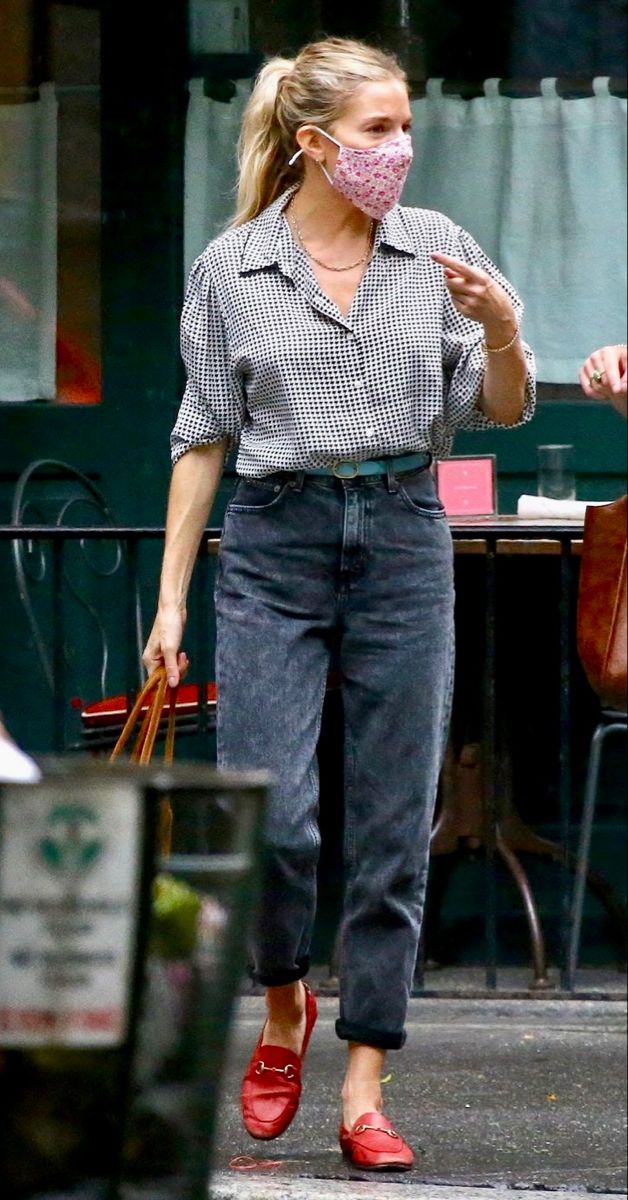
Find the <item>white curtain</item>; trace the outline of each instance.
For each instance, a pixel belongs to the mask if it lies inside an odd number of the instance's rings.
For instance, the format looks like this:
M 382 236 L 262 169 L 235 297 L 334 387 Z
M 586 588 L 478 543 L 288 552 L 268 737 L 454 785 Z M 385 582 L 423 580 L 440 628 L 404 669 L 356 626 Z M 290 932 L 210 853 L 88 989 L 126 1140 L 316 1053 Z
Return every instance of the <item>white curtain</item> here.
M 53 84 L 41 86 L 38 99 L 20 104 L 0 104 L 0 402 L 20 402 L 54 398 L 56 383 L 57 263 L 57 105 Z
M 558 383 L 575 382 L 581 361 L 596 347 L 626 339 L 626 101 L 609 94 L 608 78 L 595 79 L 593 98 L 563 99 L 557 93 L 555 79 L 544 79 L 540 97 L 513 99 L 499 95 L 499 80 L 486 80 L 483 97 L 469 101 L 442 94 L 442 81 L 429 81 L 426 98 L 413 102 L 415 159 L 403 202 L 442 210 L 471 232 L 517 287 L 526 303 L 525 335 L 536 351 L 540 380 Z
M 553 79 L 544 80 L 539 97 L 514 99 L 499 95 L 499 80 L 486 80 L 483 97 L 469 101 L 442 93 L 442 80 L 429 80 L 426 97 L 413 102 L 415 160 L 402 202 L 442 210 L 470 232 L 518 288 L 526 304 L 524 333 L 536 351 L 541 380 L 556 383 L 576 382 L 579 365 L 599 345 L 626 340 L 626 101 L 610 95 L 607 78 L 594 80 L 594 97 L 562 100 Z M 204 97 L 202 79 L 192 80 L 187 128 L 185 176 L 185 271 L 211 238 L 218 234 L 232 212 L 236 146 L 242 113 L 250 91 L 250 82 L 238 84 L 237 96 L 228 105 Z

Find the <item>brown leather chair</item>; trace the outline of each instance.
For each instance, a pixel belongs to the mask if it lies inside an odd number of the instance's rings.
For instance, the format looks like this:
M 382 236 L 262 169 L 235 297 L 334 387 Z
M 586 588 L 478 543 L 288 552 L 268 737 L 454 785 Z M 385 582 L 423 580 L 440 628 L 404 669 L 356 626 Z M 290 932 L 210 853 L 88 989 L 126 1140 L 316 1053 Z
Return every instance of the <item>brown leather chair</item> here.
M 583 917 L 594 820 L 597 804 L 603 752 L 607 739 L 617 733 L 627 734 L 626 686 L 628 671 L 626 550 L 626 521 L 628 504 L 625 496 L 611 504 L 588 508 L 585 526 L 578 603 L 578 651 L 589 681 L 601 701 L 601 716 L 593 735 L 590 752 L 578 849 L 576 855 L 575 878 L 570 918 L 570 931 L 567 960 L 567 987 L 574 989 L 580 950 Z

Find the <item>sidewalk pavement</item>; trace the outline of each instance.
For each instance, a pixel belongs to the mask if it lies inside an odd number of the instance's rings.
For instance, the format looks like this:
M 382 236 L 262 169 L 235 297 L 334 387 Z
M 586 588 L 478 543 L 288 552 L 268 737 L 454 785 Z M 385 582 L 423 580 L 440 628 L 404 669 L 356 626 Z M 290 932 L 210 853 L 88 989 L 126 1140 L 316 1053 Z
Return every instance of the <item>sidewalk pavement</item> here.
M 239 1112 L 239 1082 L 264 1019 L 264 1000 L 250 996 L 241 1001 L 229 1059 L 211 1194 L 217 1200 L 399 1200 L 406 1195 L 427 1200 L 483 1200 L 490 1188 L 490 1200 L 511 1200 L 512 1192 L 561 1191 L 562 1200 L 575 1200 L 592 1192 L 617 1195 L 626 1193 L 626 1005 L 620 1001 L 418 999 L 411 1004 L 407 1050 L 388 1059 L 392 1079 L 386 1086 L 386 1113 L 419 1152 L 416 1169 L 408 1176 L 366 1176 L 345 1166 L 337 1150 L 338 1102 L 345 1056 L 333 1033 L 338 1001 L 322 999 L 320 1020 L 307 1060 L 303 1106 L 291 1130 L 279 1142 L 262 1144 L 251 1141 L 242 1129 Z

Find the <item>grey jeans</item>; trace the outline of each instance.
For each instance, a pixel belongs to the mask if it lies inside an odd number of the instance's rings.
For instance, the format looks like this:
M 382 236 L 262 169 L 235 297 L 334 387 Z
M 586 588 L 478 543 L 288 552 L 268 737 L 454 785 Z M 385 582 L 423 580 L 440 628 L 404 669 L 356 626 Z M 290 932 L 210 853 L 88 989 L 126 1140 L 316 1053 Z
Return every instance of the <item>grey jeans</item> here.
M 453 559 L 451 535 L 429 469 L 406 474 L 368 477 L 347 481 L 299 474 L 240 480 L 225 517 L 216 594 L 219 765 L 229 769 L 269 769 L 275 780 L 267 823 L 268 864 L 253 946 L 254 976 L 266 988 L 291 983 L 307 975 L 316 903 L 316 873 L 319 854 L 317 745 L 330 656 L 333 652 L 341 673 L 345 719 L 346 897 L 342 930 L 340 1038 L 384 1049 L 401 1049 L 421 929 L 435 797 L 449 715 L 453 666 Z

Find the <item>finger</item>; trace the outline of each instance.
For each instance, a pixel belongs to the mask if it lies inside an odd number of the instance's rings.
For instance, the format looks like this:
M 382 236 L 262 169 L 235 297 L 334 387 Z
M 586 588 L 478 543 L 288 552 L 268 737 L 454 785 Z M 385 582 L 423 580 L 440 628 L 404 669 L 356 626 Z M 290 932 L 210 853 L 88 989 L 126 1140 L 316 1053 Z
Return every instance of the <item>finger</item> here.
M 446 268 L 453 271 L 464 278 L 477 280 L 484 279 L 484 273 L 478 269 L 465 262 L 439 252 L 434 252 L 431 256 L 433 260 Z
M 469 301 L 481 301 L 482 297 L 478 295 L 476 291 L 471 288 L 468 283 L 463 283 L 447 282 L 446 285 L 453 298 L 457 299 L 461 299 Z
M 474 307 L 471 301 L 461 298 L 455 298 L 453 301 L 454 307 L 459 311 L 467 315 L 474 311 Z
M 163 664 L 163 658 L 161 654 L 156 654 L 151 648 L 147 647 L 142 656 L 142 662 L 148 674 L 151 674 L 155 669 Z
M 185 652 L 180 652 L 178 656 L 178 665 L 180 681 L 182 681 L 185 677 L 189 668 L 190 664 L 189 658 Z
M 452 302 L 455 309 L 467 318 L 480 321 L 481 317 L 478 311 L 475 299 L 463 296 L 452 296 Z
M 585 364 L 580 370 L 579 375 L 580 382 L 583 392 L 590 398 L 596 398 L 594 389 L 590 382 L 590 368 Z
M 452 293 L 464 295 L 486 304 L 492 304 L 490 288 L 487 286 L 489 281 L 480 278 L 476 279 L 463 278 L 452 273 L 445 272 L 445 285 Z
M 605 379 L 605 365 L 601 351 L 597 351 L 590 356 L 583 368 L 587 373 L 589 385 L 597 397 L 599 397 L 599 389 Z
M 627 376 L 628 354 L 625 346 L 620 346 L 618 360 L 619 382 L 615 391 L 615 395 L 627 395 Z
M 171 688 L 179 685 L 181 675 L 179 667 L 179 657 L 175 649 L 170 649 L 164 648 L 164 662 L 166 670 L 168 684 Z
M 605 377 L 604 382 L 606 386 L 613 394 L 621 389 L 620 356 L 618 349 L 613 348 L 602 350 L 602 357 L 604 361 L 604 365 L 602 369 L 605 373 Z

